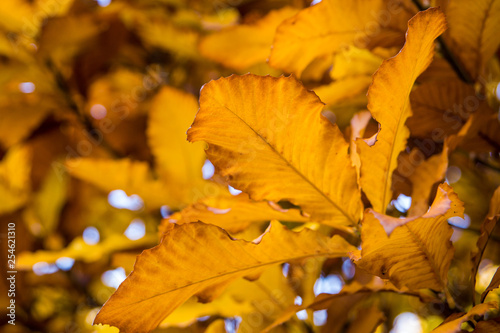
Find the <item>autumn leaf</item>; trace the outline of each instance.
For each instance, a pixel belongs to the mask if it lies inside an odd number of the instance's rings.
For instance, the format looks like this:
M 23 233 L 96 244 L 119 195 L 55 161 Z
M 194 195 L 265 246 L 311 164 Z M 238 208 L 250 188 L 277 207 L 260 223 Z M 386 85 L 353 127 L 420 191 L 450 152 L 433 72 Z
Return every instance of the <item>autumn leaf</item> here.
M 386 317 L 382 311 L 376 306 L 372 306 L 368 308 L 362 308 L 358 309 L 357 314 L 357 320 L 353 321 L 349 327 L 346 333 L 371 332 L 375 332 L 378 326 L 383 323 L 386 319 Z
M 194 96 L 182 91 L 169 87 L 163 87 L 154 98 L 149 114 L 147 134 L 149 143 L 155 158 L 157 170 L 166 180 L 170 184 L 177 184 L 180 193 L 183 188 L 186 193 L 181 197 L 188 203 L 190 199 L 187 196 L 191 187 L 197 186 L 203 181 L 202 177 L 201 168 L 205 160 L 205 156 L 203 146 L 199 144 L 191 144 L 186 141 L 186 130 L 191 123 L 198 109 L 198 104 Z
M 402 219 L 398 219 L 378 213 L 370 209 L 365 215 L 362 225 L 362 250 L 351 256 L 359 267 L 375 275 L 391 281 L 399 288 L 405 286 L 412 290 L 428 288 L 438 291 L 446 291 L 448 269 L 453 257 L 454 249 L 450 241 L 453 229 L 447 224 L 447 219 L 453 216 L 463 216 L 463 205 L 448 184 L 441 184 L 431 209 L 424 216 Z
M 38 95 L 27 98 L 19 93 L 9 93 L 8 96 L 0 96 L 0 107 L 4 109 L 8 109 L 12 110 L 0 119 L 0 143 L 3 148 L 8 148 L 28 137 L 31 133 L 50 113 L 54 105 L 53 101 Z
M 476 281 L 476 277 L 480 262 L 490 238 L 497 224 L 498 220 L 500 216 L 500 187 L 495 190 L 495 191 L 491 199 L 488 213 L 480 228 L 480 234 L 477 240 L 476 245 L 477 249 L 471 255 L 472 270 L 471 271 L 472 286 L 475 287 Z M 482 295 L 486 295 L 486 290 Z M 482 297 L 483 301 L 485 299 Z
M 3 200 L 0 200 L 0 214 L 2 214 L 16 210 L 26 203 L 31 193 L 31 184 L 30 180 L 31 166 L 31 156 L 32 152 L 28 146 L 22 146 L 18 145 L 10 148 L 7 153 L 0 162 L 0 196 Z
M 429 210 L 429 198 L 434 184 L 443 181 L 448 167 L 448 156 L 449 150 L 447 142 L 445 142 L 442 153 L 432 156 L 415 167 L 413 173 L 408 177 L 412 184 L 412 191 L 411 195 L 412 199 L 412 203 L 407 216 L 418 216 L 423 215 Z M 416 155 L 420 154 L 420 158 L 422 158 L 423 154 L 420 150 L 416 149 L 410 153 L 409 161 L 418 160 L 418 157 L 412 158 L 412 155 Z
M 449 32 L 447 35 L 450 47 L 458 57 L 472 79 L 477 80 L 479 75 L 482 75 L 485 67 L 500 45 L 500 37 L 497 32 L 498 27 L 500 24 L 500 1 L 494 0 L 480 0 L 471 2 L 463 0 L 453 0 L 447 7 L 446 12 L 449 22 Z
M 369 121 L 371 120 L 371 114 L 367 111 L 363 111 L 354 115 L 351 120 L 351 127 L 350 150 L 351 148 L 350 154 L 352 162 L 356 169 L 358 178 L 359 180 L 360 175 L 360 171 L 361 163 L 359 155 L 356 148 L 356 139 L 363 137 L 364 133 Z
M 217 297 L 229 283 L 240 277 L 255 279 L 269 266 L 284 262 L 316 257 L 341 257 L 355 248 L 338 236 L 329 238 L 307 229 L 299 233 L 290 231 L 278 223 L 273 223 L 263 235 L 253 242 L 232 239 L 228 234 L 218 227 L 201 223 L 189 223 L 180 225 L 172 224 L 171 229 L 158 246 L 144 252 L 139 256 L 132 273 L 120 286 L 116 292 L 103 307 L 96 318 L 95 322 L 117 326 L 122 332 L 149 332 L 174 310 L 192 296 L 197 295 L 201 301 L 208 302 Z M 200 247 L 206 251 L 199 252 Z
M 496 319 L 483 321 L 478 322 L 475 328 L 474 332 L 477 333 L 486 333 L 495 332 L 500 330 L 500 322 L 498 316 Z
M 129 159 L 113 160 L 85 158 L 67 160 L 66 165 L 67 169 L 70 174 L 75 177 L 90 183 L 104 191 L 109 192 L 118 189 L 122 189 L 129 195 L 135 194 L 140 196 L 144 201 L 149 209 L 157 208 L 161 206 L 169 203 L 173 206 L 180 204 L 167 189 L 164 183 L 154 179 L 146 162 L 134 161 Z
M 33 253 L 29 252 L 23 252 L 19 254 L 16 268 L 23 270 L 28 270 L 38 263 L 54 264 L 59 258 L 70 258 L 89 263 L 95 262 L 115 252 L 147 246 L 152 246 L 156 242 L 156 237 L 152 236 L 144 237 L 138 240 L 131 240 L 124 235 L 114 234 L 103 241 L 96 244 L 87 244 L 82 237 L 77 237 L 64 249 L 57 251 L 38 251 Z
M 481 297 L 481 302 L 485 302 L 484 301 L 489 292 L 497 288 L 499 288 L 500 284 L 500 272 L 498 268 L 497 269 L 497 270 L 492 278 L 491 282 L 482 294 Z
M 214 33 L 204 38 L 199 45 L 200 52 L 206 57 L 222 64 L 228 67 L 242 70 L 258 63 L 266 61 L 270 53 L 275 31 L 278 25 L 284 20 L 296 14 L 298 10 L 290 7 L 285 7 L 278 10 L 272 11 L 259 20 L 251 24 L 243 24 L 230 27 Z
M 291 306 L 283 311 L 282 314 L 270 325 L 262 332 L 267 332 L 287 321 L 299 311 L 309 309 L 316 311 L 334 307 L 338 304 L 350 305 L 338 310 L 338 318 L 335 314 L 331 316 L 337 319 L 337 330 L 334 332 L 339 332 L 348 316 L 348 313 L 354 304 L 378 292 L 405 293 L 416 296 L 420 294 L 411 293 L 406 290 L 399 289 L 389 282 L 381 280 L 376 276 L 366 284 L 362 284 L 356 281 L 344 286 L 338 293 L 334 294 L 321 293 L 314 298 L 311 302 L 304 304 Z
M 213 81 L 203 88 L 200 99 L 200 109 L 192 126 L 188 132 L 188 140 L 193 141 L 205 140 L 209 145 L 207 155 L 219 173 L 227 178 L 232 186 L 245 191 L 256 201 L 265 200 L 275 201 L 288 200 L 299 206 L 311 216 L 332 225 L 340 224 L 349 225 L 357 224 L 360 214 L 360 196 L 356 181 L 356 175 L 348 153 L 348 145 L 338 128 L 321 115 L 323 105 L 314 94 L 304 89 L 298 81 L 292 77 L 259 77 L 251 74 L 243 76 L 233 76 Z
M 305 68 L 317 57 L 334 53 L 344 46 L 352 44 L 359 48 L 369 46 L 372 38 L 377 39 L 375 31 L 380 34 L 383 29 L 378 21 L 373 19 L 373 13 L 378 13 L 386 10 L 383 1 L 351 1 L 347 3 L 335 0 L 325 0 L 301 11 L 295 16 L 284 21 L 277 29 L 269 62 L 271 66 L 293 73 L 300 77 Z M 386 42 L 394 38 L 387 37 Z M 400 9 L 393 12 L 401 12 Z M 370 28 L 366 23 L 370 22 Z
M 366 97 L 364 96 L 368 87 L 372 80 L 370 76 L 355 76 L 336 81 L 329 84 L 321 86 L 315 88 L 314 91 L 326 105 L 338 106 L 342 102 L 348 101 L 363 94 L 359 104 L 366 105 Z
M 430 81 L 418 86 L 410 95 L 412 115 L 408 120 L 406 124 L 410 130 L 412 136 L 432 138 L 441 141 L 446 137 L 459 131 L 470 115 L 476 111 L 470 104 L 471 96 L 475 96 L 474 88 L 456 79 L 443 82 L 438 82 Z
M 250 200 L 246 194 L 242 193 L 237 196 L 222 196 L 204 198 L 182 210 L 178 218 L 174 215 L 162 221 L 161 231 L 165 224 L 176 222 L 177 224 L 201 221 L 218 226 L 230 232 L 238 232 L 243 230 L 253 223 L 260 223 L 272 220 L 300 222 L 307 222 L 309 219 L 301 214 L 299 210 L 295 209 L 282 209 L 276 204 L 269 202 L 258 202 Z
M 155 48 L 159 48 L 170 52 L 180 58 L 195 59 L 199 57 L 197 45 L 199 41 L 199 36 L 196 31 L 175 26 L 172 22 L 165 21 L 159 18 L 154 19 L 142 17 L 140 14 L 137 18 L 138 23 L 137 28 L 137 32 L 147 46 Z M 164 38 L 167 34 L 170 38 Z
M 434 52 L 434 41 L 446 28 L 446 21 L 443 13 L 438 8 L 432 8 L 422 12 L 420 12 L 408 22 L 408 29 L 405 45 L 397 56 L 384 61 L 373 77 L 373 82 L 368 91 L 368 108 L 372 115 L 380 123 L 380 128 L 376 136 L 376 142 L 370 147 L 366 141 L 360 140 L 358 145 L 361 162 L 361 185 L 376 212 L 385 213 L 386 208 L 392 198 L 391 181 L 391 176 L 397 165 L 398 154 L 405 149 L 409 132 L 405 125 L 405 121 L 411 114 L 409 96 L 416 78 L 426 69 L 432 60 Z
M 33 195 L 32 202 L 23 212 L 23 217 L 27 225 L 29 225 L 31 230 L 36 230 L 35 234 L 38 236 L 43 236 L 54 232 L 57 226 L 59 215 L 60 215 L 67 198 L 68 178 L 67 174 L 60 175 L 52 169 L 51 171 L 44 180 L 39 190 Z
M 257 281 L 250 281 L 244 278 L 240 278 L 235 281 L 218 297 L 213 301 L 207 304 L 204 304 L 197 301 L 196 297 L 192 297 L 185 303 L 171 313 L 160 325 L 160 327 L 177 326 L 183 326 L 187 323 L 196 321 L 197 318 L 210 315 L 212 316 L 219 315 L 226 317 L 240 316 L 243 319 L 240 325 L 240 329 L 249 324 L 251 328 L 256 329 L 255 322 L 251 322 L 251 320 L 259 309 L 259 304 L 267 304 L 265 318 L 262 322 L 262 326 L 270 319 L 280 312 L 281 308 L 293 304 L 295 294 L 288 282 L 281 272 L 281 266 L 273 266 L 265 271 Z M 273 290 L 272 294 L 267 290 Z
M 480 304 L 474 307 L 464 315 L 460 317 L 444 323 L 432 331 L 432 333 L 457 333 L 461 332 L 461 327 L 462 323 L 472 319 L 477 316 L 483 316 L 489 311 L 494 309 L 498 309 L 498 304 L 495 302 Z

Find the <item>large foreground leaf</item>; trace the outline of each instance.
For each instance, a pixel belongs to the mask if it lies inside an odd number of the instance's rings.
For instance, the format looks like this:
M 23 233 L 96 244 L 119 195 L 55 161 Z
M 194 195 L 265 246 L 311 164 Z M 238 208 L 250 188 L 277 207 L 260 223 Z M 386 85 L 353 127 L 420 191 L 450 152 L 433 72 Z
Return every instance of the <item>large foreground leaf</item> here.
M 408 28 L 406 44 L 398 55 L 383 62 L 378 71 L 374 74 L 373 82 L 368 91 L 368 108 L 380 125 L 380 129 L 376 136 L 377 141 L 370 147 L 366 141 L 360 140 L 359 145 L 361 161 L 361 185 L 375 211 L 384 213 L 386 208 L 392 197 L 391 184 L 391 176 L 397 165 L 398 154 L 405 149 L 409 131 L 405 124 L 406 120 L 411 114 L 409 96 L 416 79 L 428 66 L 432 60 L 434 52 L 434 41 L 446 28 L 445 16 L 440 9 L 432 8 L 424 12 L 420 12 L 408 22 Z
M 159 245 L 152 249 L 144 251 L 138 258 L 133 271 L 104 306 L 96 317 L 96 323 L 106 323 L 120 328 L 121 332 L 149 332 L 174 310 L 195 294 L 202 301 L 210 301 L 219 295 L 229 283 L 240 277 L 255 279 L 269 266 L 285 262 L 315 257 L 340 257 L 355 249 L 339 236 L 328 238 L 317 232 L 306 229 L 298 233 L 289 230 L 278 223 L 272 223 L 270 227 L 263 235 L 253 242 L 232 239 L 226 232 L 218 227 L 201 223 L 189 223 L 180 225 L 172 224 L 170 230 L 164 237 Z
M 373 274 L 391 281 L 399 288 L 405 286 L 412 290 L 428 288 L 438 291 L 446 290 L 448 269 L 453 256 L 454 251 L 450 238 L 453 232 L 452 228 L 447 224 L 447 219 L 453 216 L 462 216 L 464 211 L 463 204 L 448 184 L 442 184 L 439 189 L 435 202 L 429 212 L 418 218 L 397 219 L 369 210 L 363 221 L 361 260 L 352 255 L 359 267 Z M 388 237 L 382 225 L 393 225 L 403 224 L 397 228 Z
M 315 94 L 306 90 L 294 77 L 262 77 L 249 74 L 242 76 L 233 76 L 213 81 L 204 86 L 200 99 L 200 109 L 192 126 L 188 132 L 188 140 L 193 141 L 205 140 L 209 145 L 206 153 L 218 172 L 227 178 L 232 186 L 249 193 L 253 200 L 268 200 L 276 202 L 284 199 L 298 205 L 313 217 L 335 225 L 352 225 L 357 223 L 361 212 L 360 195 L 356 182 L 356 174 L 348 153 L 348 145 L 339 129 L 321 115 L 323 105 Z

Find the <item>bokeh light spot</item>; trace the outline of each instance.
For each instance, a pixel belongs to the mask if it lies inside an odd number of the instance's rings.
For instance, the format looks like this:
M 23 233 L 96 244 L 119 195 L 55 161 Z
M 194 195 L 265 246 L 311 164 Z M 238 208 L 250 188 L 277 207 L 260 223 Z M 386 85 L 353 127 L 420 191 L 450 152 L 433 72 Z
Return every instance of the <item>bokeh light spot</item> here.
M 235 196 L 243 192 L 241 191 L 236 189 L 229 185 L 228 184 L 228 188 L 230 193 Z
M 456 166 L 451 166 L 447 169 L 446 174 L 446 178 L 449 184 L 451 184 L 455 183 L 460 180 L 461 176 L 461 169 Z
M 313 314 L 313 319 L 314 325 L 318 326 L 322 326 L 326 323 L 327 319 L 327 310 L 318 310 L 320 311 L 315 311 Z
M 144 223 L 143 220 L 139 219 L 134 219 L 127 228 L 124 233 L 125 236 L 131 240 L 136 240 L 140 239 L 144 237 L 146 233 L 146 228 Z
M 19 84 L 19 90 L 24 93 L 29 94 L 27 93 L 31 93 L 35 91 L 35 84 L 31 82 L 23 82 Z
M 37 262 L 39 263 L 35 263 L 32 268 L 33 272 L 37 275 L 42 275 L 51 274 L 57 272 L 58 270 L 57 266 L 53 264 L 50 264 L 46 262 Z
M 339 275 L 329 275 L 325 277 L 321 277 L 316 280 L 314 287 L 314 292 L 316 296 L 322 293 L 335 294 L 339 293 L 342 288 L 344 284 L 344 283 L 342 279 Z
M 101 276 L 101 281 L 102 281 L 104 285 L 117 289 L 122 282 L 126 279 L 126 274 L 124 268 L 120 267 L 116 268 L 117 269 L 105 271 Z
M 73 258 L 65 257 L 60 257 L 60 258 L 56 260 L 56 266 L 61 270 L 65 271 L 69 271 L 73 266 L 75 261 Z
M 83 232 L 83 241 L 89 245 L 94 245 L 98 243 L 100 239 L 100 234 L 98 230 L 94 227 L 87 227 Z
M 213 177 L 215 170 L 215 168 L 213 164 L 208 160 L 206 160 L 202 168 L 202 174 L 204 179 L 209 179 Z
M 403 312 L 397 316 L 394 320 L 393 324 L 393 328 L 389 333 L 421 333 L 423 332 L 421 323 L 419 318 L 416 314 L 409 312 Z
M 95 119 L 101 119 L 105 118 L 107 114 L 107 110 L 103 105 L 99 104 L 95 104 L 91 107 L 90 112 L 91 116 Z
M 128 196 L 123 190 L 117 189 L 119 190 L 114 190 L 109 193 L 108 197 L 108 201 L 110 205 L 116 208 L 121 209 L 126 209 L 130 210 L 135 211 L 139 210 L 144 207 L 143 201 L 138 195 L 134 194 Z
M 394 201 L 393 202 L 394 207 L 400 212 L 405 213 L 411 207 L 411 203 L 412 201 L 411 197 L 407 196 L 403 194 L 400 194 L 396 200 Z
M 96 0 L 99 6 L 103 7 L 107 7 L 111 2 L 111 0 Z

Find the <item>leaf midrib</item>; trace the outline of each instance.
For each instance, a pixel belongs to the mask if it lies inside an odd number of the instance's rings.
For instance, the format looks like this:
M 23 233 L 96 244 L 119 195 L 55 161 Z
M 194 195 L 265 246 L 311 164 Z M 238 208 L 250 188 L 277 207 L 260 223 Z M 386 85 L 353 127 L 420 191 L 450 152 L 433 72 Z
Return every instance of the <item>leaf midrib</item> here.
M 445 288 L 444 283 L 440 276 L 438 266 L 437 268 L 432 258 L 431 253 L 427 251 L 427 247 L 417 234 L 412 230 L 408 224 L 403 225 L 406 227 L 410 234 L 417 244 L 418 246 L 425 255 L 427 258 L 436 279 L 443 288 Z
M 214 98 L 216 102 L 238 118 L 265 143 L 274 151 L 276 155 L 277 155 L 297 174 L 303 179 L 316 191 L 320 194 L 349 220 L 353 224 L 351 225 L 356 225 L 355 221 L 353 221 L 351 217 L 338 205 L 329 197 L 322 191 L 311 181 L 297 169 L 281 154 L 275 149 L 271 143 L 266 140 L 263 136 L 254 129 L 243 119 L 237 114 L 229 108 L 219 101 Z
M 256 265 L 241 269 L 231 271 L 227 272 L 200 280 L 163 292 L 153 295 L 153 296 L 120 306 L 114 306 L 113 309 L 116 310 L 120 309 L 141 303 L 167 294 L 185 288 L 198 284 L 202 284 L 207 281 L 214 280 L 221 278 L 225 276 L 231 275 L 247 271 L 255 270 L 263 267 L 285 262 L 298 260 L 310 258 L 327 256 L 334 255 L 338 255 L 339 250 L 334 251 L 336 252 L 317 252 L 313 254 L 286 258 L 268 262 Z M 208 288 L 211 285 L 207 285 Z

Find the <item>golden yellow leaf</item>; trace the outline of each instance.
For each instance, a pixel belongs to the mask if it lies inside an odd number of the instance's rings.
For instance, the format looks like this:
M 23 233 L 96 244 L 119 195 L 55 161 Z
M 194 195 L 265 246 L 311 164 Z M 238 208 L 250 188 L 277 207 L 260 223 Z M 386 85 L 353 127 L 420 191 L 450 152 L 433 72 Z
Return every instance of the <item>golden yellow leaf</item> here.
M 423 215 L 429 210 L 429 199 L 433 185 L 444 180 L 448 165 L 448 155 L 449 149 L 446 141 L 443 150 L 440 154 L 434 155 L 429 158 L 418 165 L 415 166 L 413 172 L 409 177 L 412 184 L 412 192 L 411 194 L 412 202 L 407 216 L 418 216 Z M 418 157 L 412 159 L 411 154 L 417 155 L 420 154 L 420 158 L 423 158 L 423 153 L 416 148 L 410 153 L 409 161 L 416 160 L 418 161 Z
M 49 174 L 47 175 L 42 184 L 41 187 L 33 197 L 32 202 L 23 212 L 23 217 L 26 223 L 30 226 L 30 229 L 37 237 L 46 236 L 53 233 L 58 224 L 62 208 L 66 201 L 68 178 L 67 174 L 60 175 L 54 170 L 50 170 Z
M 69 159 L 65 164 L 68 171 L 71 175 L 75 177 L 90 183 L 102 190 L 108 192 L 119 189 L 123 190 L 129 195 L 135 194 L 141 197 L 148 209 L 158 208 L 165 204 L 174 207 L 181 204 L 172 189 L 167 188 L 166 184 L 158 180 L 153 179 L 149 166 L 146 162 L 138 161 L 134 161 L 126 158 L 118 160 L 86 158 Z
M 500 188 L 497 188 L 490 202 L 490 209 L 488 215 L 485 219 L 481 225 L 481 233 L 477 241 L 477 245 L 478 251 L 472 255 L 473 267 L 473 279 L 475 279 L 476 272 L 482 255 L 485 249 L 489 239 L 497 223 L 498 219 L 498 210 L 500 206 L 500 201 L 499 203 L 500 195 Z
M 364 96 L 372 80 L 371 76 L 352 76 L 354 77 L 349 77 L 324 85 L 314 88 L 314 91 L 326 105 L 334 105 L 347 100 L 352 99 L 362 94 Z M 362 98 L 363 105 L 366 105 L 366 98 Z
M 324 0 L 319 3 L 303 10 L 295 16 L 284 21 L 277 29 L 269 62 L 272 66 L 295 74 L 300 77 L 305 68 L 316 58 L 334 53 L 348 45 L 353 45 L 359 48 L 380 44 L 386 44 L 380 46 L 394 46 L 394 41 L 403 36 L 403 31 L 398 31 L 393 24 L 398 22 L 398 17 L 405 14 L 400 3 L 385 4 L 384 1 L 378 0 L 368 2 L 359 0 L 346 2 L 335 0 Z M 378 15 L 388 15 L 392 16 L 388 23 L 385 18 L 379 19 Z M 385 29 L 392 32 L 387 35 Z
M 485 302 L 484 301 L 489 292 L 497 288 L 499 288 L 500 284 L 500 271 L 497 267 L 497 269 L 495 273 L 490 282 L 490 283 L 482 294 L 481 297 L 481 302 Z
M 170 22 L 159 19 L 151 19 L 149 16 L 144 18 L 139 18 L 138 22 L 137 31 L 139 35 L 143 40 L 146 45 L 163 49 L 172 53 L 181 58 L 196 59 L 200 57 L 199 55 L 197 46 L 199 37 L 196 31 L 188 29 L 182 29 L 175 26 Z
M 205 160 L 203 145 L 199 143 L 195 144 L 187 142 L 186 137 L 186 130 L 190 125 L 195 116 L 198 109 L 198 102 L 194 96 L 171 87 L 163 87 L 154 98 L 152 104 L 149 115 L 147 132 L 149 144 L 155 158 L 157 169 L 164 178 L 171 184 L 178 184 L 180 193 L 184 187 L 187 192 L 190 188 L 203 180 L 201 169 Z
M 448 269 L 454 252 L 450 239 L 453 231 L 446 220 L 453 216 L 463 216 L 463 205 L 451 188 L 445 183 L 440 186 L 434 202 L 430 210 L 424 216 L 403 219 L 399 219 L 378 213 L 370 209 L 365 214 L 362 226 L 362 242 L 361 259 L 358 252 L 352 255 L 357 265 L 370 273 L 391 281 L 399 288 L 405 286 L 412 290 L 428 288 L 438 291 L 446 290 Z M 388 230 L 393 232 L 388 236 Z
M 206 153 L 220 174 L 227 177 L 232 186 L 248 193 L 252 199 L 273 201 L 288 200 L 299 206 L 313 217 L 332 225 L 353 225 L 358 222 L 361 212 L 360 194 L 357 186 L 355 170 L 351 163 L 348 151 L 348 145 L 339 129 L 320 114 L 323 106 L 315 94 L 308 91 L 293 77 L 261 77 L 249 74 L 242 76 L 233 76 L 208 83 L 201 92 L 200 109 L 194 122 L 188 133 L 188 140 L 193 141 L 205 140 L 209 145 Z
M 88 263 L 97 261 L 114 252 L 119 251 L 150 246 L 154 245 L 158 239 L 154 236 L 147 236 L 137 240 L 131 240 L 124 235 L 118 234 L 112 234 L 104 240 L 96 244 L 91 245 L 86 243 L 82 237 L 77 237 L 64 249 L 57 251 L 48 251 L 42 250 L 34 252 L 22 252 L 18 255 L 16 267 L 21 270 L 27 270 L 31 269 L 33 265 L 40 262 L 44 262 L 49 264 L 54 263 L 61 257 L 65 257 L 83 261 Z
M 353 43 L 356 37 L 365 37 L 364 25 L 373 19 L 370 15 L 371 11 L 379 10 L 382 6 L 382 1 L 372 1 L 368 2 L 352 1 L 345 3 L 333 0 L 324 0 L 314 6 L 304 9 L 295 16 L 283 22 L 277 29 L 269 62 L 273 66 L 295 74 L 300 77 L 303 70 L 317 57 L 334 53 L 341 45 Z
M 0 108 L 6 110 L 10 110 L 10 112 L 3 112 L 0 121 L 0 145 L 6 148 L 8 148 L 28 137 L 37 126 L 50 114 L 52 109 L 56 107 L 55 103 L 51 100 L 47 99 L 47 97 L 36 94 L 29 96 L 20 92 L 10 93 L 0 96 Z
M 174 310 L 192 296 L 197 295 L 201 301 L 211 301 L 221 293 L 228 284 L 240 277 L 255 279 L 268 267 L 281 263 L 315 257 L 338 257 L 355 248 L 338 236 L 329 238 L 307 229 L 299 233 L 292 232 L 276 222 L 260 237 L 252 242 L 231 239 L 228 234 L 218 227 L 201 223 L 193 223 L 177 225 L 172 224 L 169 232 L 157 247 L 143 252 L 138 258 L 134 270 L 103 307 L 96 318 L 95 323 L 107 323 L 118 327 L 124 332 L 149 332 Z
M 218 10 L 213 14 L 208 14 L 202 15 L 201 19 L 201 23 L 204 29 L 209 30 L 219 30 L 226 27 L 236 24 L 240 18 L 240 14 L 237 8 L 231 7 L 225 7 Z
M 475 289 L 477 271 L 484 252 L 491 236 L 495 228 L 497 223 L 500 216 L 500 187 L 495 190 L 495 191 L 490 201 L 489 211 L 480 228 L 480 234 L 477 240 L 476 244 L 476 248 L 471 254 L 471 258 L 472 266 L 471 273 L 472 285 Z M 491 290 L 489 286 L 483 293 L 484 297 Z M 500 278 L 500 274 L 496 273 L 495 276 L 497 276 L 497 283 Z M 490 287 L 493 283 L 496 278 L 493 278 Z M 482 295 L 482 301 L 484 298 Z
M 17 145 L 10 148 L 0 162 L 0 199 L 0 214 L 11 212 L 19 208 L 25 204 L 29 198 L 31 193 L 31 182 L 30 178 L 31 170 L 31 159 L 32 153 L 29 147 Z
M 219 62 L 228 67 L 241 70 L 245 69 L 257 63 L 266 61 L 270 53 L 274 35 L 277 27 L 282 21 L 296 14 L 298 10 L 291 7 L 286 7 L 272 11 L 263 18 L 252 24 L 244 24 L 227 28 L 209 35 L 202 40 L 199 46 L 201 54 L 209 59 Z
M 92 333 L 119 333 L 119 329 L 115 327 L 107 325 L 95 325 L 92 327 L 93 329 Z
M 397 160 L 399 153 L 405 149 L 409 132 L 405 125 L 405 121 L 411 114 L 409 96 L 416 78 L 426 69 L 432 60 L 434 52 L 434 41 L 446 28 L 446 22 L 444 14 L 438 8 L 431 8 L 414 16 L 408 23 L 408 29 L 405 46 L 395 57 L 384 61 L 373 77 L 373 82 L 368 91 L 368 108 L 380 125 L 375 144 L 369 146 L 366 141 L 360 140 L 358 145 L 361 162 L 361 185 L 376 212 L 385 213 L 386 208 L 392 198 L 391 177 L 397 166 Z
M 10 0 L 8 1 L 0 1 L 0 18 L 1 26 L 9 31 L 24 32 L 27 34 L 29 33 L 29 37 L 32 38 L 38 33 L 43 19 L 35 17 L 33 20 L 34 15 L 34 11 L 32 7 L 28 2 L 21 0 Z M 32 18 L 32 24 L 31 29 L 25 29 L 26 21 L 28 18 Z
M 85 107 L 85 112 L 90 119 L 95 118 L 99 119 L 103 117 L 112 121 L 113 124 L 118 124 L 126 118 L 146 114 L 147 110 L 140 102 L 143 100 L 135 97 L 139 94 L 138 89 L 143 89 L 144 76 L 141 72 L 120 68 L 101 77 L 93 82 L 89 88 L 88 93 L 87 105 Z
M 370 50 L 358 48 L 354 46 L 349 46 L 349 47 L 334 55 L 333 66 L 330 72 L 331 79 L 338 80 L 348 77 L 357 76 L 369 76 L 370 78 L 379 67 L 384 59 L 388 58 L 396 54 L 400 50 L 377 48 L 371 51 Z
M 350 123 L 351 125 L 350 150 L 351 148 L 350 154 L 352 162 L 356 169 L 358 178 L 359 180 L 361 163 L 359 155 L 356 148 L 357 146 L 355 143 L 356 139 L 363 137 L 366 127 L 371 118 L 371 115 L 369 111 L 363 111 L 358 113 L 353 116 Z
M 447 35 L 450 48 L 459 59 L 473 80 L 477 80 L 479 75 L 482 75 L 485 67 L 500 45 L 500 34 L 498 34 L 498 28 L 500 25 L 500 1 L 496 0 L 478 0 L 474 1 L 460 0 L 454 0 L 449 3 L 446 10 L 450 29 Z
M 170 326 L 174 325 L 181 326 L 194 321 L 199 317 L 211 315 L 211 316 L 218 315 L 225 317 L 241 316 L 242 320 L 239 329 L 244 329 L 245 326 L 249 326 L 250 330 L 256 331 L 258 328 L 255 321 L 250 320 L 262 315 L 263 318 L 261 327 L 281 312 L 282 308 L 287 307 L 293 304 L 295 297 L 295 293 L 282 273 L 282 266 L 273 266 L 268 269 L 261 275 L 257 281 L 249 281 L 243 278 L 238 279 L 233 283 L 218 297 L 213 301 L 207 304 L 199 303 L 194 296 L 181 306 L 172 312 L 160 325 L 160 327 Z M 266 308 L 263 314 L 262 308 Z
M 432 333 L 457 333 L 462 332 L 461 327 L 462 323 L 472 319 L 477 316 L 484 316 L 488 312 L 494 309 L 498 309 L 498 304 L 495 302 L 486 303 L 477 305 L 470 310 L 465 314 L 453 320 L 444 323 L 432 331 Z
M 251 224 L 273 220 L 297 222 L 307 222 L 309 219 L 301 214 L 299 210 L 295 209 L 282 209 L 276 204 L 269 202 L 262 201 L 258 202 L 249 199 L 247 195 L 243 193 L 236 196 L 227 196 L 207 197 L 191 205 L 184 208 L 179 215 L 175 214 L 167 219 L 163 220 L 160 230 L 164 224 L 174 222 L 178 224 L 201 221 L 205 223 L 216 225 L 232 233 L 239 232 L 246 228 Z

